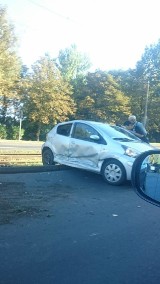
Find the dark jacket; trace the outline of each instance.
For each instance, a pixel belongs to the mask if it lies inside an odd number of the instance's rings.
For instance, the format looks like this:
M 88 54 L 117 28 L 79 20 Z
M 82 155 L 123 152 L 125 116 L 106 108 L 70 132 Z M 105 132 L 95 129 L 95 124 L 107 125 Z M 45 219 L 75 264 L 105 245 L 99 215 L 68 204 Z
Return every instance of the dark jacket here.
M 141 140 L 147 143 L 149 143 L 149 141 L 147 137 L 147 132 L 142 123 L 140 122 L 136 122 L 134 125 L 133 131 L 134 131 L 139 134 L 144 136 L 138 138 L 142 139 Z

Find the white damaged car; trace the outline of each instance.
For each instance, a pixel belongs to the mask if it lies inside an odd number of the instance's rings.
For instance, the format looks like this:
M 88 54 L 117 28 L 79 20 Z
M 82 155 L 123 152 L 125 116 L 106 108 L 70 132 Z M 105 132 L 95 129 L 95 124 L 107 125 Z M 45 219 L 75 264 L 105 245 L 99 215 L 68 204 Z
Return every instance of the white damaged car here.
M 131 172 L 133 163 L 138 154 L 154 148 L 150 145 L 143 142 L 129 131 L 121 127 L 104 123 L 91 121 L 79 120 L 75 120 L 57 124 L 47 135 L 46 141 L 42 146 L 42 159 L 43 165 L 52 165 L 57 163 L 90 171 L 101 174 L 106 182 L 113 185 L 120 185 L 126 181 L 131 179 Z

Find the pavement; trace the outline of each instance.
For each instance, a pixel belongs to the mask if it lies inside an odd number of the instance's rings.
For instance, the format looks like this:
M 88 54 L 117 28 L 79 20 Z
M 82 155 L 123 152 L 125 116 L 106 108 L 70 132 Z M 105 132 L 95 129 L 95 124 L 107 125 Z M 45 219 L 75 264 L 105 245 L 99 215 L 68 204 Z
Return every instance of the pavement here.
M 8 211 L 4 212 L 4 208 L 0 207 L 0 215 L 5 217 L 0 226 L 0 284 L 6 284 L 121 284 L 152 284 L 159 283 L 160 275 L 159 267 L 160 259 L 160 224 L 159 220 L 160 209 L 140 199 L 133 190 L 129 182 L 122 186 L 111 186 L 106 184 L 100 175 L 75 169 L 70 169 L 52 172 L 32 173 L 23 173 L 6 175 L 0 174 L 0 194 L 3 204 L 8 204 Z

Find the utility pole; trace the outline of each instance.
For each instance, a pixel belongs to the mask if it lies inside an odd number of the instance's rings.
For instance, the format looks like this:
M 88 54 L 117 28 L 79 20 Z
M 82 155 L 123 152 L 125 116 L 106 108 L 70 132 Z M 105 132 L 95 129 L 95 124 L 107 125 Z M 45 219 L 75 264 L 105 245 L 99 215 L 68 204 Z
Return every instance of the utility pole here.
M 19 142 L 21 139 L 21 131 L 22 123 L 23 115 L 23 111 L 24 110 L 20 109 L 20 118 L 19 131 Z
M 147 89 L 145 103 L 144 115 L 144 119 L 143 122 L 145 128 L 147 121 L 148 104 L 149 92 L 149 90 L 150 84 L 148 80 L 147 85 Z

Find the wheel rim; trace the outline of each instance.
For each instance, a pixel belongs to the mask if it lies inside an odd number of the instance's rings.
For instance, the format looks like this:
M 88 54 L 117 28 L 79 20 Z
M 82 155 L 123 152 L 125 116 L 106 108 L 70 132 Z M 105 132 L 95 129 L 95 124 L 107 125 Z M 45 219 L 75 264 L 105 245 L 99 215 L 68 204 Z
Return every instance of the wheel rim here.
M 118 165 L 114 164 L 110 164 L 106 166 L 104 173 L 106 180 L 113 183 L 116 182 L 117 182 L 121 179 L 122 175 L 122 171 L 120 167 Z

